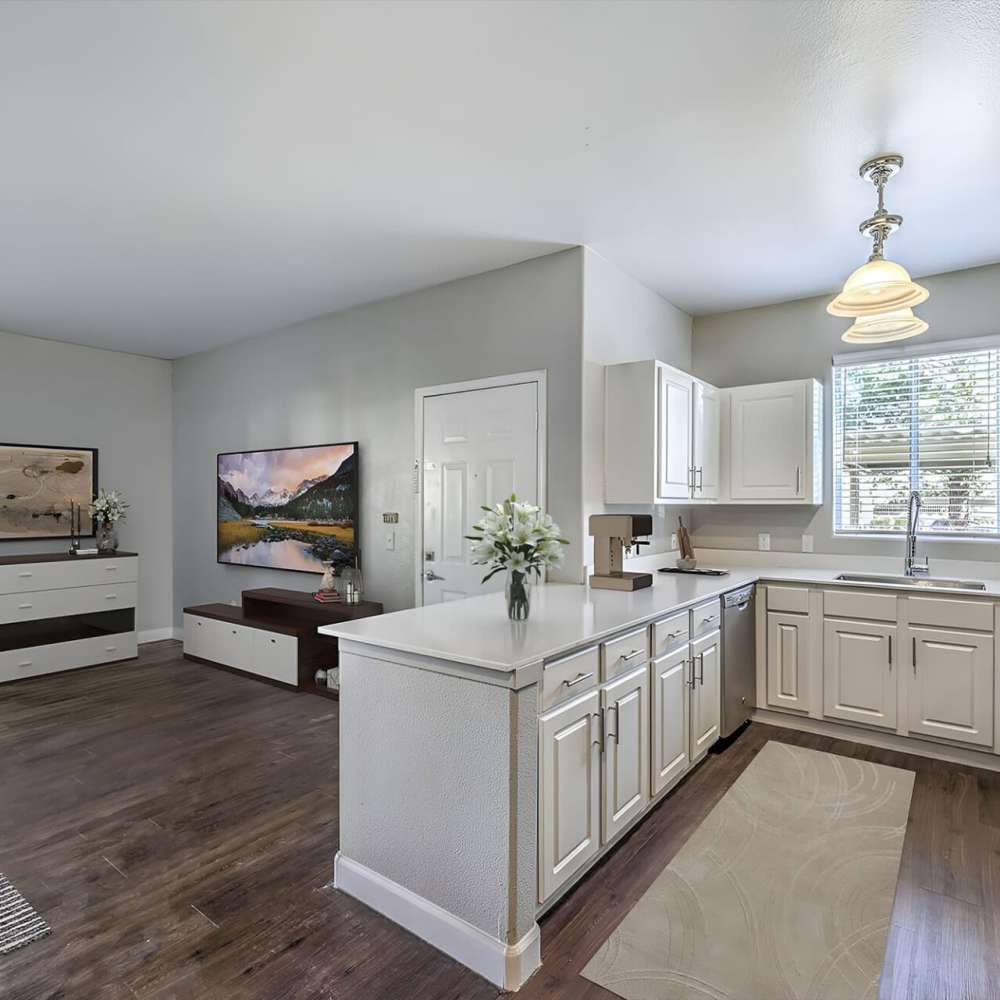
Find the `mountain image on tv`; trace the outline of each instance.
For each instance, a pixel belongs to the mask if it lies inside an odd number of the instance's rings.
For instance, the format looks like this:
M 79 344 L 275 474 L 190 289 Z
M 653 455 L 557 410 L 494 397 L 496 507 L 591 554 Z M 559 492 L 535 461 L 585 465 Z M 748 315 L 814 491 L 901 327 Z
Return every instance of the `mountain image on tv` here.
M 217 470 L 217 533 L 218 561 L 225 563 L 322 573 L 326 562 L 337 567 L 354 564 L 356 554 L 357 444 L 349 443 L 262 451 L 219 454 Z

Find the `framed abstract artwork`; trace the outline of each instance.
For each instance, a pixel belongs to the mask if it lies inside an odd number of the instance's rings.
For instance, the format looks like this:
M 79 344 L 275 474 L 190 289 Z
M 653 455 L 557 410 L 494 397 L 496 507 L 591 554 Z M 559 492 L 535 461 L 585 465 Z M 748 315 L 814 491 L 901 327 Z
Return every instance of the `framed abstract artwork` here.
M 17 444 L 0 444 L 0 541 L 15 540 L 70 538 L 71 532 L 70 505 L 79 505 L 81 509 L 81 535 L 86 536 L 94 534 L 89 507 L 98 490 L 98 450 L 93 448 L 60 447 Z
M 327 562 L 339 567 L 354 565 L 356 554 L 358 493 L 357 442 L 218 454 L 217 459 L 217 558 L 220 563 L 322 573 Z

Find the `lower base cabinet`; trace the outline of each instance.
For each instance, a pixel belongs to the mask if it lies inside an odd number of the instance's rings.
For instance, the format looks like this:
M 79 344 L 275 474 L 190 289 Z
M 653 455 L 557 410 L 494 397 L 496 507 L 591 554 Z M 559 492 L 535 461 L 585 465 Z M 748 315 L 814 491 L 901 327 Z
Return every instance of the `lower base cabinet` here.
M 596 690 L 540 717 L 539 807 L 539 902 L 543 901 L 598 853 L 601 840 L 601 777 L 602 763 L 600 695 Z
M 651 768 L 652 795 L 657 795 L 676 781 L 689 769 L 691 757 L 690 721 L 691 687 L 689 680 L 689 649 L 686 643 L 678 649 L 653 661 L 652 679 L 653 683 L 652 699 Z
M 690 744 L 690 759 L 692 764 L 698 762 L 719 739 L 721 720 L 721 660 L 720 633 L 717 631 L 691 642 L 692 670 Z
M 910 626 L 911 644 L 910 655 L 912 671 L 909 690 L 909 732 L 991 748 L 994 741 L 994 641 L 993 636 L 916 626 Z
M 644 664 L 635 670 L 605 685 L 601 692 L 605 723 L 604 743 L 602 840 L 606 843 L 623 830 L 643 811 L 649 800 L 649 690 L 648 665 Z
M 894 654 L 898 649 L 896 625 L 827 618 L 824 623 L 823 667 L 824 689 L 824 714 L 828 717 L 895 731 L 897 724 L 897 683 L 894 671 Z
M 189 655 L 248 672 L 293 686 L 298 684 L 298 641 L 295 636 L 193 615 L 185 615 L 184 651 Z

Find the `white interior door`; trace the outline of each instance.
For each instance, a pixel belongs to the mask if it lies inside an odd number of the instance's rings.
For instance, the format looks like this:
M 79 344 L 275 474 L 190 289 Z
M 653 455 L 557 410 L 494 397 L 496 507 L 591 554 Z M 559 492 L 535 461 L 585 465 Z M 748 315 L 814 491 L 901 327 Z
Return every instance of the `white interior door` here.
M 504 588 L 504 574 L 498 573 L 486 585 L 481 584 L 487 568 L 470 563 L 470 543 L 465 537 L 482 514 L 481 507 L 495 504 L 516 493 L 520 501 L 539 503 L 538 458 L 539 445 L 538 382 L 531 382 L 425 396 L 423 402 L 423 548 L 421 562 L 422 603 L 427 604 L 456 600 Z

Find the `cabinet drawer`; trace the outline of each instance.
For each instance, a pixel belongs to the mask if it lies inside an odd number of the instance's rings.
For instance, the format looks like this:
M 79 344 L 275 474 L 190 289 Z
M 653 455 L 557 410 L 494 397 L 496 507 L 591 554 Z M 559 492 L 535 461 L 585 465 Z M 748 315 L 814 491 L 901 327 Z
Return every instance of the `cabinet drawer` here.
M 657 658 L 679 644 L 687 642 L 690 634 L 689 625 L 689 614 L 687 610 L 657 622 L 653 626 L 653 656 Z
M 27 592 L 101 585 L 105 583 L 137 582 L 137 557 L 115 558 L 29 563 L 0 566 L 0 594 L 14 594 Z
M 297 686 L 298 680 L 297 668 L 298 650 L 298 639 L 294 636 L 274 633 L 258 629 L 249 629 L 250 653 L 249 667 L 255 674 L 290 685 Z
M 912 624 L 992 632 L 994 628 L 994 611 L 992 602 L 946 597 L 906 595 L 909 622 Z
M 563 700 L 584 693 L 597 686 L 600 666 L 600 656 L 598 647 L 594 646 L 545 665 L 542 680 L 541 710 L 544 711 Z
M 68 589 L 0 595 L 0 624 L 106 611 L 136 606 L 136 583 L 124 583 L 104 586 L 93 586 Z
M 649 657 L 648 642 L 648 629 L 644 626 L 617 638 L 601 644 L 601 650 L 603 673 L 603 680 L 607 681 L 625 671 L 633 668 L 644 662 Z
M 777 586 L 768 584 L 766 590 L 766 605 L 768 611 L 800 613 L 804 614 L 808 613 L 808 600 L 809 592 L 808 588 L 800 587 Z
M 702 636 L 719 629 L 721 622 L 721 602 L 716 598 L 691 609 L 691 619 L 690 634 L 692 641 Z
M 136 637 L 134 632 L 95 637 L 18 650 L 0 651 L 0 682 L 4 682 L 61 671 L 131 658 L 137 656 Z
M 896 594 L 876 591 L 856 591 L 844 589 L 824 590 L 824 616 L 885 621 L 894 623 L 897 619 L 897 599 Z

